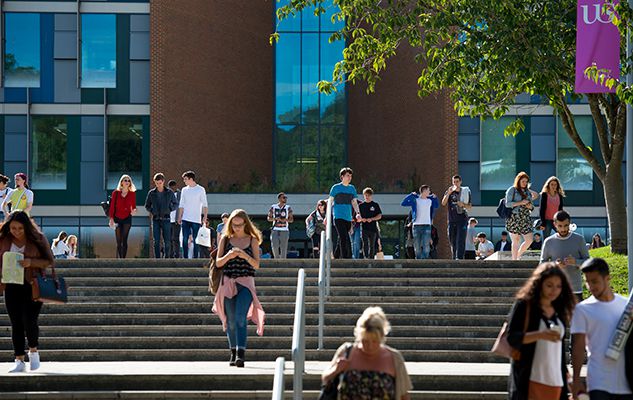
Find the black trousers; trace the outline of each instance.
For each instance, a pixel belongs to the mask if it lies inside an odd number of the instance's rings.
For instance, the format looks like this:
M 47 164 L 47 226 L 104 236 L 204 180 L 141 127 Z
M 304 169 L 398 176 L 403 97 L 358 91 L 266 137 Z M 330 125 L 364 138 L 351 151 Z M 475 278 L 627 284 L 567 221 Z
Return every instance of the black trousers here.
M 377 242 L 378 232 L 376 231 L 362 230 L 362 238 L 364 255 L 365 259 L 374 259 L 376 252 L 376 246 Z
M 12 340 L 14 351 L 16 357 L 25 355 L 25 335 L 28 340 L 28 347 L 33 348 L 38 347 L 39 332 L 38 319 L 42 306 L 41 302 L 32 301 L 32 289 L 30 284 L 19 285 L 15 284 L 7 284 L 5 290 L 4 296 L 6 309 L 10 319 L 12 328 Z
M 178 223 L 171 223 L 171 254 L 168 256 L 171 258 L 180 258 L 180 252 L 181 246 L 179 237 L 181 228 Z
M 335 219 L 334 222 L 338 237 L 337 242 L 337 249 L 335 253 L 340 255 L 340 258 L 345 259 L 352 259 L 352 251 L 351 242 L 349 236 L 349 231 L 351 228 L 351 221 L 340 219 Z

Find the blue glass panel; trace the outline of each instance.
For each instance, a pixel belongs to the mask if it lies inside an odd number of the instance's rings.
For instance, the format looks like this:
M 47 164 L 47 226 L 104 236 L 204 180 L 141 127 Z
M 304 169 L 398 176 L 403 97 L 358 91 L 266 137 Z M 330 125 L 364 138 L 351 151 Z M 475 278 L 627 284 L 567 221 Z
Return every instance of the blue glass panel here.
M 302 32 L 319 32 L 319 17 L 314 15 L 315 8 L 314 6 L 310 6 L 303 9 L 302 14 Z
M 480 118 L 460 117 L 458 120 L 458 130 L 459 134 L 479 134 L 480 130 Z
M 532 135 L 548 135 L 555 136 L 556 128 L 556 124 L 555 117 L 551 116 L 535 116 L 530 118 L 530 129 Z
M 319 118 L 319 94 L 317 86 L 319 79 L 319 35 L 315 33 L 302 34 L 302 68 L 301 72 L 302 78 L 302 93 L 301 102 L 303 118 L 302 123 L 317 123 Z
M 278 32 L 301 32 L 301 19 L 299 15 L 296 16 L 290 16 L 279 23 L 275 17 L 275 19 L 278 23 Z M 281 0 L 278 2 L 276 2 L 276 9 L 280 8 L 288 4 L 290 0 Z
M 300 123 L 301 97 L 301 62 L 300 58 L 301 34 L 283 34 L 276 46 L 276 119 L 278 123 Z
M 550 177 L 556 175 L 556 166 L 555 162 L 531 162 L 530 165 L 530 176 L 532 184 L 531 189 L 540 192 L 545 181 Z
M 566 190 L 574 190 L 593 191 L 593 169 L 586 160 L 582 157 L 574 143 L 566 132 L 559 117 L 558 120 L 558 170 L 557 175 L 561 182 L 562 187 Z M 576 116 L 574 119 L 578 133 L 586 146 L 593 147 L 593 127 L 594 125 L 592 116 Z
M 345 97 L 345 86 L 342 84 L 337 87 L 338 91 L 329 95 L 321 94 L 321 113 L 322 123 L 335 123 L 340 124 L 345 123 L 345 112 L 346 108 Z M 332 80 L 332 76 L 335 64 L 343 59 L 343 51 L 346 44 L 342 41 L 336 41 L 329 44 L 329 34 L 320 34 L 321 47 L 321 71 L 320 80 Z
M 67 147 L 68 125 L 65 117 L 45 117 L 40 116 L 32 118 L 32 128 L 31 173 L 30 182 L 33 189 L 41 189 L 50 190 L 54 189 L 63 190 L 67 189 Z
M 108 152 L 107 160 L 108 170 L 107 187 L 110 191 L 115 188 L 122 174 L 130 175 L 137 189 L 142 189 L 143 180 L 142 169 L 142 162 L 141 158 L 144 132 L 143 129 L 142 117 L 134 116 L 110 116 L 108 120 L 107 148 Z
M 294 189 L 301 184 L 301 126 L 277 126 L 276 133 L 275 166 L 276 183 L 281 187 Z
M 506 190 L 513 183 L 516 173 L 516 138 L 512 136 L 504 137 L 504 130 L 514 119 L 514 117 L 503 117 L 498 120 L 487 119 L 483 121 L 481 136 L 481 190 Z
M 7 13 L 5 16 L 5 36 L 4 73 L 4 83 L 5 87 L 40 87 L 40 15 L 31 13 Z
M 470 161 L 479 162 L 480 156 L 480 150 L 479 135 L 458 135 L 458 157 L 459 161 Z
M 325 13 L 321 14 L 321 32 L 331 32 L 341 30 L 344 26 L 344 21 L 339 21 L 336 17 L 334 23 L 332 22 L 332 18 L 334 14 L 341 10 L 336 6 L 335 7 L 330 0 L 323 3 L 322 5 L 325 9 Z
M 116 88 L 116 16 L 113 14 L 82 14 L 82 26 L 81 30 L 82 44 L 82 79 L 81 84 L 82 88 Z
M 531 138 L 531 161 L 547 161 L 556 162 L 556 140 L 555 136 L 544 136 L 533 135 Z
M 479 178 L 479 170 L 480 170 L 478 162 L 459 162 L 459 173 L 463 181 L 463 185 L 468 187 L 471 191 L 472 199 L 472 204 L 477 205 L 481 204 L 481 194 Z

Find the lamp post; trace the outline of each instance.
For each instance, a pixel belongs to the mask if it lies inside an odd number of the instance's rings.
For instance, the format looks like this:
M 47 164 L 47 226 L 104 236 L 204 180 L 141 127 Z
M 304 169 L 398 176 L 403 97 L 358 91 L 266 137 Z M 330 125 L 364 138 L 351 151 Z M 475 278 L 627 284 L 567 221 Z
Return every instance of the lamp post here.
M 627 237 L 628 271 L 628 287 L 630 293 L 633 286 L 633 207 L 630 206 L 633 205 L 633 108 L 631 104 L 627 104 L 626 115 L 626 180 L 627 190 L 626 194 L 627 216 Z M 633 44 L 632 33 L 629 28 L 627 31 L 627 59 L 633 52 Z M 633 72 L 629 69 L 627 76 L 627 84 L 629 87 L 633 85 Z M 628 0 L 629 7 L 633 7 L 633 0 Z

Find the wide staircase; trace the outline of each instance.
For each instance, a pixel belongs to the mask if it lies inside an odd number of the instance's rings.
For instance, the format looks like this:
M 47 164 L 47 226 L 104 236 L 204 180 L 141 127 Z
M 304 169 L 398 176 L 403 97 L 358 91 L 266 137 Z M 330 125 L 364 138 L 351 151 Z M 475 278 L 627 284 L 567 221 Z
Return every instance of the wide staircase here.
M 387 343 L 401 351 L 409 365 L 415 390 L 412 399 L 504 399 L 507 379 L 502 365 L 506 360 L 491 356 L 489 350 L 510 307 L 513 295 L 535 266 L 535 262 L 513 262 L 386 260 L 382 261 L 336 260 L 332 262 L 331 290 L 325 308 L 324 349 L 317 350 L 318 314 L 318 260 L 263 260 L 256 281 L 259 297 L 266 312 L 265 336 L 258 337 L 250 325 L 246 369 L 228 368 L 228 345 L 218 317 L 211 313 L 212 297 L 207 292 L 207 272 L 200 260 L 59 260 L 57 271 L 65 277 L 70 288 L 69 304 L 63 305 L 45 305 L 40 320 L 41 333 L 40 344 L 43 362 L 80 362 L 88 369 L 97 362 L 156 362 L 148 365 L 158 370 L 147 376 L 141 372 L 113 374 L 22 374 L 9 376 L 0 370 L 0 398 L 50 398 L 270 398 L 272 375 L 270 369 L 255 371 L 262 361 L 271 363 L 280 356 L 290 359 L 298 268 L 306 271 L 306 369 L 313 369 L 304 378 L 304 398 L 315 398 L 319 385 L 319 371 L 342 342 L 353 340 L 353 329 L 357 318 L 367 306 L 382 305 L 393 327 Z M 217 361 L 212 373 L 171 373 L 164 362 L 204 362 Z M 0 307 L 0 361 L 12 361 L 10 326 L 4 307 Z M 55 391 L 59 397 L 43 397 L 45 391 Z M 465 370 L 457 375 L 448 362 Z M 291 389 L 292 377 L 286 376 L 286 388 Z

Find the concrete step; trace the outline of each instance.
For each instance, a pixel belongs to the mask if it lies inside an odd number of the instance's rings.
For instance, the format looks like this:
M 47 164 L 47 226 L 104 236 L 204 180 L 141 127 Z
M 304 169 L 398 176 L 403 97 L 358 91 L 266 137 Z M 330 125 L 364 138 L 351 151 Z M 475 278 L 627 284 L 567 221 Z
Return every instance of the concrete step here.
M 40 347 L 47 350 L 98 349 L 112 350 L 121 349 L 166 349 L 170 350 L 183 349 L 221 349 L 227 347 L 227 337 L 218 335 L 213 337 L 199 336 L 184 336 L 147 337 L 143 336 L 129 337 L 95 337 L 41 338 Z M 432 338 L 391 337 L 388 342 L 393 346 L 403 351 L 414 350 L 473 350 L 484 351 L 489 350 L 494 342 L 495 338 L 474 338 L 454 337 Z M 248 338 L 248 350 L 273 349 L 283 350 L 292 348 L 292 335 L 285 336 L 268 336 L 264 337 L 252 336 Z M 353 335 L 345 337 L 324 337 L 324 349 L 336 349 L 342 341 L 353 341 Z M 3 336 L 0 340 L 0 350 L 12 350 L 11 339 Z M 317 337 L 306 337 L 306 348 L 317 349 Z
M 375 277 L 379 276 L 412 278 L 417 277 L 488 277 L 505 278 L 528 277 L 532 271 L 524 268 L 499 268 L 495 269 L 463 268 L 432 269 L 422 268 L 332 268 L 332 276 L 336 278 L 363 277 Z M 58 273 L 67 278 L 74 277 L 184 277 L 204 277 L 208 275 L 208 269 L 198 267 L 194 268 L 182 268 L 178 267 L 168 268 L 122 268 L 57 268 Z M 297 271 L 289 268 L 260 268 L 257 272 L 258 277 L 297 277 Z M 307 276 L 315 277 L 319 274 L 317 268 L 304 269 Z
M 364 286 L 358 285 L 354 287 L 331 287 L 330 298 L 335 300 L 339 296 L 357 297 L 361 296 L 378 297 L 405 296 L 448 297 L 457 297 L 464 298 L 490 296 L 488 297 L 511 298 L 516 294 L 518 287 L 483 287 L 433 286 L 418 287 L 410 286 L 394 286 L 390 287 L 376 286 Z M 114 287 L 92 286 L 70 286 L 69 291 L 70 296 L 91 296 L 99 298 L 113 296 L 201 296 L 208 295 L 207 283 L 203 285 L 191 286 L 171 286 L 167 287 L 145 286 L 122 286 Z M 262 302 L 267 295 L 273 298 L 280 296 L 296 296 L 296 288 L 289 286 L 263 286 L 257 285 L 257 293 Z M 318 287 L 309 285 L 306 289 L 306 296 L 318 296 Z
M 193 391 L 189 390 L 177 391 L 170 390 L 160 391 L 146 391 L 130 390 L 128 391 L 70 391 L 48 392 L 16 392 L 0 393 L 0 399 L 7 400 L 98 400 L 114 399 L 141 400 L 153 399 L 182 400 L 215 399 L 220 400 L 242 399 L 249 400 L 271 400 L 272 390 L 256 390 L 244 391 L 240 390 L 226 391 Z M 504 400 L 508 397 L 506 392 L 446 391 L 415 391 L 409 392 L 411 400 Z M 317 399 L 319 390 L 303 390 L 303 399 Z M 294 399 L 292 390 L 286 390 L 284 394 L 284 400 Z
M 160 325 L 164 324 L 177 325 L 217 325 L 220 321 L 218 316 L 209 313 L 197 314 L 157 314 L 133 313 L 104 315 L 100 313 L 83 313 L 81 314 L 42 314 L 39 321 L 40 326 L 79 325 L 83 326 L 104 325 Z M 415 316 L 394 314 L 389 317 L 392 326 L 418 324 L 422 326 L 460 326 L 469 325 L 476 321 L 478 326 L 495 326 L 500 327 L 506 315 L 454 315 L 432 314 Z M 342 326 L 353 327 L 354 319 L 350 319 L 350 315 L 325 315 L 325 326 Z M 294 318 L 292 314 L 266 314 L 266 324 L 271 326 L 278 325 L 292 325 Z M 318 317 L 314 315 L 306 315 L 306 325 L 318 326 Z M 9 326 L 9 321 L 7 315 L 0 315 L 0 326 Z
M 70 325 L 54 326 L 41 326 L 40 331 L 40 338 L 99 337 L 106 338 L 113 337 L 142 336 L 146 337 L 165 336 L 174 337 L 203 336 L 207 337 L 224 335 L 222 328 L 219 324 L 208 326 L 169 325 L 111 325 L 81 326 Z M 477 326 L 409 326 L 399 325 L 393 327 L 389 337 L 433 337 L 496 338 L 500 328 L 496 326 L 485 327 Z M 324 330 L 324 337 L 331 337 L 342 338 L 352 335 L 353 328 L 348 326 L 326 326 Z M 275 326 L 266 326 L 265 332 L 266 336 L 283 336 L 292 334 L 293 325 L 277 325 Z M 314 326 L 306 326 L 306 337 L 316 337 L 318 333 L 318 328 Z M 0 326 L 0 335 L 10 336 L 10 326 Z M 254 337 L 256 328 L 252 323 L 249 327 L 249 337 Z
M 61 307 L 52 305 L 43 309 L 43 315 L 91 313 L 100 313 L 104 315 L 115 314 L 139 313 L 154 314 L 188 314 L 211 313 L 212 302 L 192 304 L 164 302 L 166 303 L 70 303 Z M 440 313 L 459 315 L 507 315 L 510 310 L 510 305 L 504 304 L 464 304 L 428 303 L 421 299 L 419 303 L 401 304 L 381 304 L 382 308 L 390 317 L 399 314 L 415 315 L 419 317 L 431 313 L 435 314 Z M 354 319 L 368 307 L 375 305 L 376 303 L 369 303 L 360 302 L 352 304 L 326 303 L 325 308 L 326 315 L 330 314 L 347 315 L 350 319 Z M 272 303 L 262 300 L 262 304 L 266 312 L 274 314 L 294 314 L 295 303 Z M 307 315 L 318 316 L 318 303 L 307 303 L 305 307 Z

